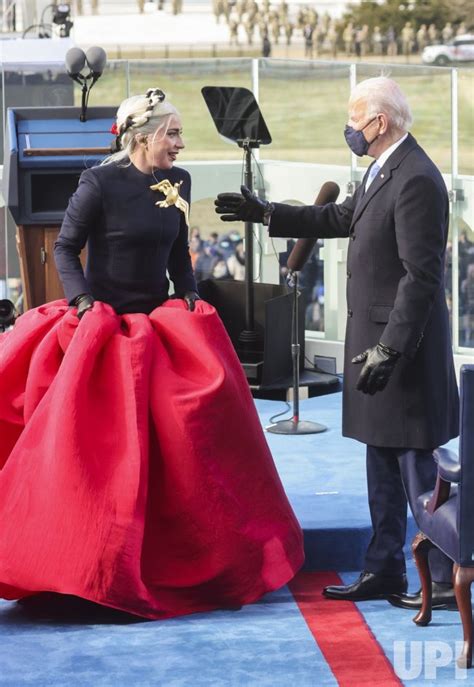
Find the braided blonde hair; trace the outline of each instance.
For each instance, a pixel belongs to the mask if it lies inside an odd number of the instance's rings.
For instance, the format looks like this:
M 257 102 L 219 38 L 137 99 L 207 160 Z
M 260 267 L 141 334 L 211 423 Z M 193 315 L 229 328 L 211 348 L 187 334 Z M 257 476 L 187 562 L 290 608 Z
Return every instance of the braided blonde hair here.
M 128 166 L 130 156 L 134 151 L 140 138 L 167 129 L 170 118 L 174 115 L 180 116 L 178 110 L 167 100 L 164 92 L 160 88 L 148 89 L 145 95 L 132 96 L 123 101 L 117 110 L 116 119 L 116 124 L 118 132 L 115 146 L 117 150 L 102 161 L 102 165 L 113 163 L 127 162 L 124 166 Z

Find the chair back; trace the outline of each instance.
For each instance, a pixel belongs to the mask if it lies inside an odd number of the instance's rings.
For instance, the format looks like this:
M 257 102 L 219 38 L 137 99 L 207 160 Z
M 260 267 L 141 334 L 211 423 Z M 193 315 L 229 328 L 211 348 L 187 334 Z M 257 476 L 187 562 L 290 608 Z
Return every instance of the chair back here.
M 459 457 L 461 465 L 461 481 L 458 494 L 458 524 L 460 555 L 460 566 L 474 566 L 474 364 L 461 366 L 460 377 L 460 424 Z

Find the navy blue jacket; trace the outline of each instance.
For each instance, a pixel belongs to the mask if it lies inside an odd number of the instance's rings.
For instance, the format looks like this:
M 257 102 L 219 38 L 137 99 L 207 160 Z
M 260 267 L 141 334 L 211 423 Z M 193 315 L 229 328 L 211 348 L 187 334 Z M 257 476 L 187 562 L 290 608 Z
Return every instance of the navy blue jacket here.
M 441 173 L 409 134 L 407 139 L 393 152 L 365 193 L 365 179 L 354 195 L 340 204 L 296 207 L 276 203 L 270 224 L 270 235 L 288 237 L 349 238 L 347 261 L 347 313 L 343 397 L 343 434 L 368 444 L 383 447 L 433 449 L 459 434 L 459 399 L 454 369 L 448 313 L 444 287 L 444 267 L 449 215 L 448 195 Z M 352 364 L 350 359 L 380 341 L 403 354 L 386 388 L 372 396 L 356 391 L 356 385 L 362 366 Z
M 166 171 L 156 170 L 154 176 L 142 173 L 132 164 L 126 167 L 110 164 L 89 169 L 82 173 L 77 190 L 70 200 L 55 247 L 55 262 L 69 304 L 80 294 L 89 293 L 96 299 L 111 304 L 118 313 L 142 312 L 149 313 L 168 298 L 169 282 L 166 275 L 167 269 L 178 296 L 197 290 L 188 249 L 188 230 L 183 213 L 175 206 L 160 209 L 155 202 L 164 200 L 165 196 L 160 192 L 150 190 L 150 186 L 166 178 L 173 184 L 182 180 L 180 195 L 189 202 L 191 181 L 188 172 L 176 167 Z M 87 242 L 87 264 L 84 272 L 78 255 Z

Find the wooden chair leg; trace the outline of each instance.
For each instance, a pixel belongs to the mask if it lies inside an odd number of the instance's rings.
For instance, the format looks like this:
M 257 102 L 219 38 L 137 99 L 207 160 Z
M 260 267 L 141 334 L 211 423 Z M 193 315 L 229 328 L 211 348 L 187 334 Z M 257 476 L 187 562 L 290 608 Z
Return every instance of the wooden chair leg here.
M 474 568 L 455 565 L 453 574 L 454 580 L 454 589 L 457 603 L 461 617 L 463 628 L 464 642 L 461 654 L 457 660 L 457 663 L 460 668 L 471 668 L 472 662 L 472 617 L 471 594 L 471 584 L 474 580 Z
M 413 619 L 414 623 L 420 626 L 427 626 L 431 620 L 432 614 L 432 584 L 431 575 L 428 562 L 428 556 L 429 550 L 433 548 L 432 542 L 420 531 L 415 537 L 412 543 L 412 551 L 418 571 L 421 583 L 422 593 L 422 605 L 420 610 Z

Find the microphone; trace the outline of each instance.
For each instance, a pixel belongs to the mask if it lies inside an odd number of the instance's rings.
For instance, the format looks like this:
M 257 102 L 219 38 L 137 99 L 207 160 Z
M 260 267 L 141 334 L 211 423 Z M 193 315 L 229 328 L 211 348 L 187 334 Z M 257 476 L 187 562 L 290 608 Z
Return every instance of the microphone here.
M 86 116 L 90 91 L 92 87 L 102 74 L 107 62 L 107 55 L 103 48 L 97 46 L 93 46 L 88 49 L 86 54 L 82 49 L 75 47 L 70 48 L 66 54 L 65 59 L 66 68 L 68 75 L 82 86 L 81 113 L 79 118 L 81 122 L 85 122 L 87 118 Z M 86 74 L 81 73 L 87 63 L 90 72 Z
M 298 272 L 302 269 L 309 257 L 317 241 L 317 238 L 299 238 L 296 242 L 288 258 L 287 263 L 290 273 L 290 280 L 292 272 Z M 314 205 L 324 205 L 336 201 L 340 191 L 339 187 L 335 182 L 327 181 L 322 186 L 315 201 Z
M 107 61 L 107 57 L 106 53 L 104 49 L 98 46 L 91 46 L 87 51 L 85 55 L 85 59 L 91 71 L 91 75 L 93 80 L 92 83 L 95 83 L 102 74 L 106 65 Z
M 74 80 L 82 85 L 81 77 L 84 78 L 80 73 L 84 67 L 86 62 L 86 55 L 83 50 L 77 47 L 72 47 L 67 52 L 65 58 L 65 64 L 68 75 Z

